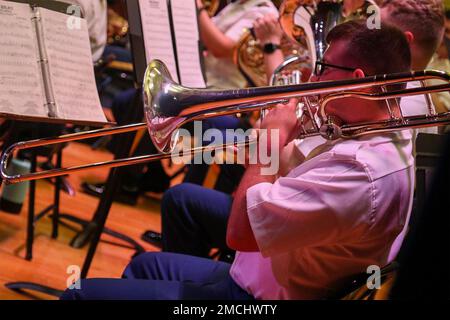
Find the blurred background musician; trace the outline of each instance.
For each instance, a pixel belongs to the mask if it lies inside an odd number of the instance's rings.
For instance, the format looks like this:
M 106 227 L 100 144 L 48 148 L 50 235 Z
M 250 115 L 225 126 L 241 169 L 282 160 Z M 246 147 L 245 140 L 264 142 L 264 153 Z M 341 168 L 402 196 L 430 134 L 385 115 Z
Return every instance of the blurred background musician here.
M 221 10 L 216 16 L 211 18 L 207 13 L 201 0 L 197 0 L 197 5 L 199 9 L 199 22 L 201 39 L 207 51 L 205 59 L 207 85 L 214 88 L 221 89 L 244 88 L 247 84 L 246 80 L 232 61 L 234 49 L 237 43 L 246 30 L 251 28 L 255 20 L 265 15 L 270 13 L 278 16 L 278 11 L 276 6 L 270 0 L 239 0 L 231 3 Z

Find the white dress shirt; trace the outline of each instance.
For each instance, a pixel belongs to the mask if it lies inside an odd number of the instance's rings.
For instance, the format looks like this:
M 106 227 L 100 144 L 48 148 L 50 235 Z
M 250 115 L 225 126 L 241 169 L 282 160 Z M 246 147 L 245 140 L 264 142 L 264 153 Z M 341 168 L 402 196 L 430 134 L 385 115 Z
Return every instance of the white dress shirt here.
M 428 114 L 429 112 L 425 97 L 422 95 L 415 95 L 417 96 L 403 97 L 400 104 L 403 116 L 411 116 Z M 316 136 L 308 139 L 299 139 L 294 142 L 299 151 L 306 157 L 313 149 L 326 142 L 326 140 L 320 136 Z M 398 254 L 403 243 L 404 238 L 407 232 L 410 216 L 409 214 L 404 228 L 392 245 L 390 256 L 389 255 L 390 260 L 394 260 Z M 415 140 L 418 133 L 428 133 L 437 134 L 438 131 L 437 127 L 430 127 L 426 128 L 416 129 L 412 131 L 413 149 L 413 154 L 415 154 Z M 407 88 L 416 88 L 420 86 L 420 82 L 409 82 Z M 431 103 L 431 106 L 434 111 L 434 107 Z
M 246 30 L 252 27 L 255 20 L 261 18 L 270 13 L 278 17 L 278 11 L 272 2 L 268 0 L 249 0 L 245 2 L 237 1 L 228 5 L 216 16 L 212 18 L 215 25 L 228 37 L 232 40 L 237 43 Z M 212 54 L 208 54 L 205 59 L 207 86 L 219 89 L 225 89 L 242 88 L 246 86 L 247 81 L 236 66 L 231 59 L 216 58 Z
M 382 135 L 361 137 L 357 139 L 328 142 L 312 152 L 314 156 L 274 183 L 260 183 L 247 190 L 247 212 L 260 252 L 246 253 L 238 252 L 230 272 L 237 284 L 258 299 L 315 299 L 324 297 L 348 282 L 352 276 L 365 272 L 368 266 L 375 265 L 382 267 L 390 262 L 389 255 L 392 244 L 404 227 L 412 205 L 414 185 L 414 162 L 412 154 L 411 132 L 405 131 Z

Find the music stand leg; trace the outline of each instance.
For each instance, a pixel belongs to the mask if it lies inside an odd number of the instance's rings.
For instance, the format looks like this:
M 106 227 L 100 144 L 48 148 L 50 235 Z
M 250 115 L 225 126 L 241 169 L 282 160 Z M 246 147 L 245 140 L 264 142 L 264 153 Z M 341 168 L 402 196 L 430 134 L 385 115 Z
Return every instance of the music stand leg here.
M 94 230 L 88 251 L 81 272 L 81 278 L 84 279 L 86 278 L 94 256 L 109 213 L 112 203 L 113 198 L 119 186 L 119 177 L 117 168 L 111 170 L 105 186 L 105 192 L 104 196 L 100 202 L 98 209 L 96 213 L 97 218 Z
M 54 202 L 52 220 L 52 238 L 55 239 L 58 237 L 58 230 L 60 211 L 60 193 L 61 189 L 62 179 L 61 177 L 56 177 L 54 192 Z M 59 148 L 59 149 L 56 156 L 56 166 L 57 168 L 61 168 L 62 164 L 62 148 Z
M 36 185 L 36 181 L 30 181 L 29 190 L 28 216 L 27 221 L 26 247 L 26 252 L 25 259 L 29 261 L 32 260 L 33 252 L 34 231 L 35 219 L 35 203 Z M 35 151 L 32 151 L 31 162 L 31 172 L 35 172 L 37 167 L 37 155 Z
M 62 295 L 63 291 L 59 290 L 46 286 L 30 282 L 12 282 L 10 283 L 6 283 L 5 286 L 9 289 L 22 294 L 26 294 L 27 293 L 23 290 L 30 290 L 43 293 L 52 296 L 59 297 Z

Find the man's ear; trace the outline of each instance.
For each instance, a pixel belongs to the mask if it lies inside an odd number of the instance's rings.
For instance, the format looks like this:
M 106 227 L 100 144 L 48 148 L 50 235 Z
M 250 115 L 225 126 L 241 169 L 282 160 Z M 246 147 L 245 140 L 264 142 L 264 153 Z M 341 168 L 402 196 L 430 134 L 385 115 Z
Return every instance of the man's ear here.
M 364 78 L 366 76 L 363 70 L 358 68 L 359 69 L 355 69 L 353 72 L 353 77 L 356 78 Z
M 414 41 L 414 34 L 410 31 L 405 31 L 404 34 L 407 40 L 409 45 L 411 45 Z

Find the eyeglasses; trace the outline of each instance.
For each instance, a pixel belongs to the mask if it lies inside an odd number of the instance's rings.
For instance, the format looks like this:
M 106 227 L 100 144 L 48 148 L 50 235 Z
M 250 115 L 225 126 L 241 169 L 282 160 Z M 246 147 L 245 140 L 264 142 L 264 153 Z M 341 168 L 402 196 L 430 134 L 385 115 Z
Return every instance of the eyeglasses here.
M 357 69 L 355 68 L 346 67 L 330 64 L 328 64 L 321 61 L 316 61 L 314 73 L 317 76 L 322 76 L 326 69 L 327 68 L 332 68 L 349 71 L 353 71 Z

